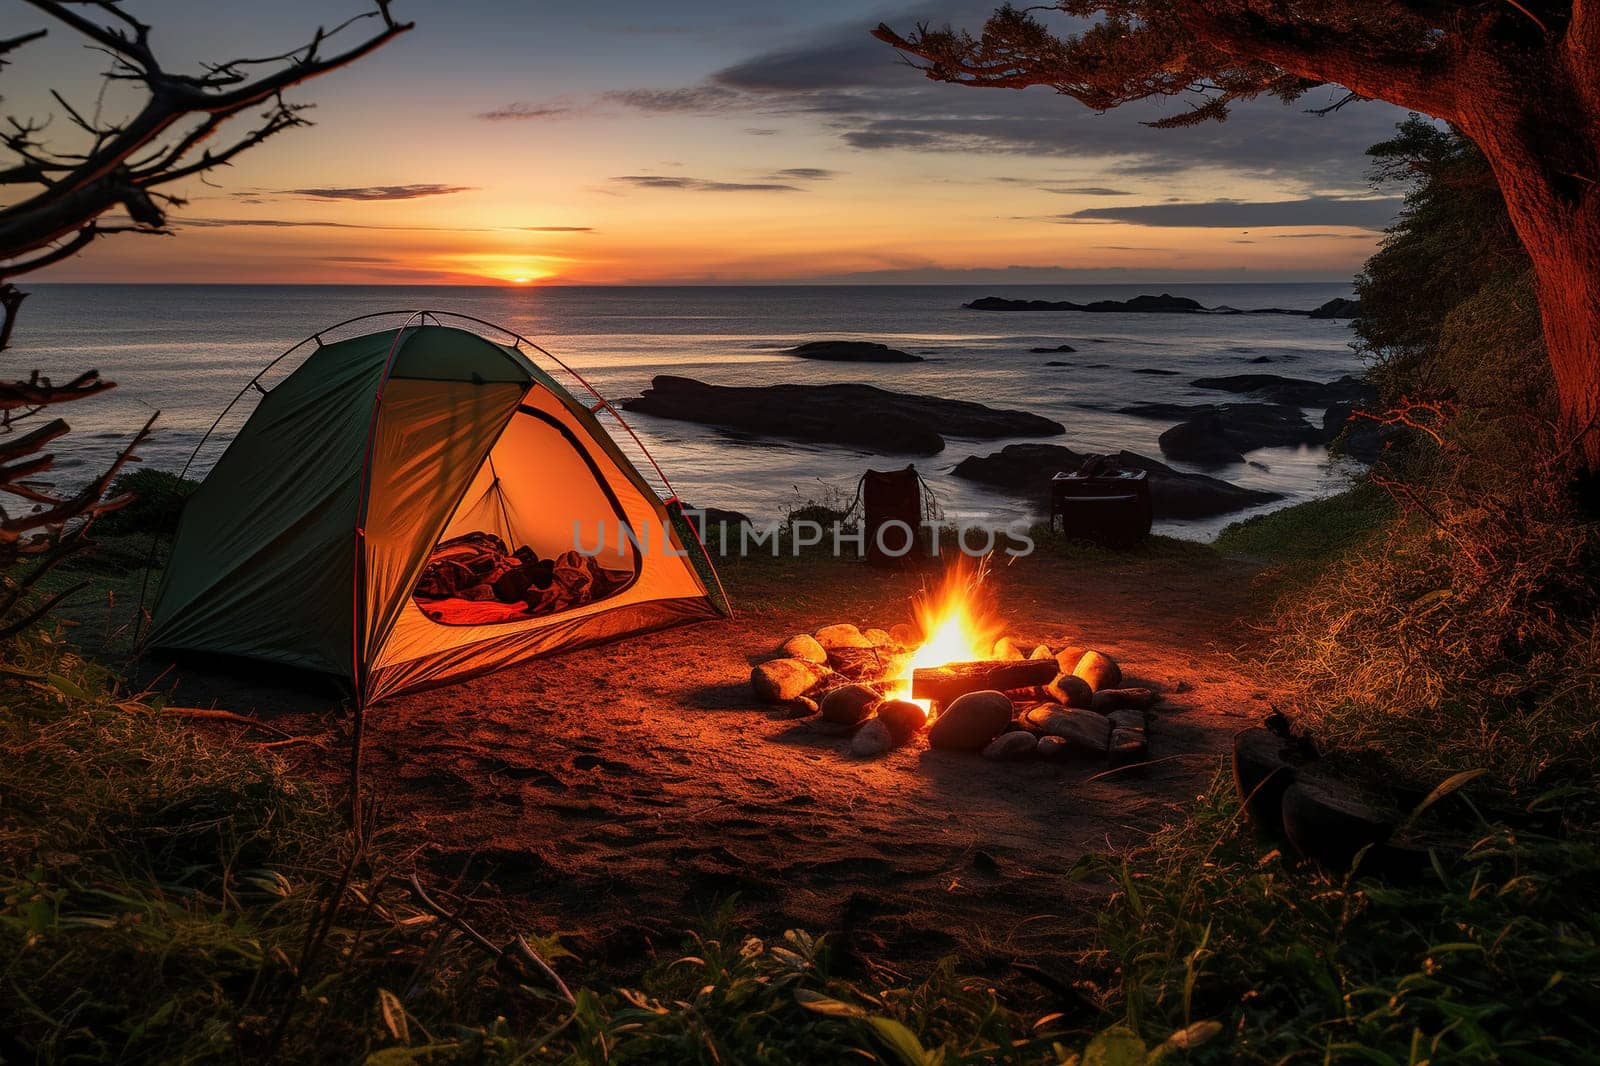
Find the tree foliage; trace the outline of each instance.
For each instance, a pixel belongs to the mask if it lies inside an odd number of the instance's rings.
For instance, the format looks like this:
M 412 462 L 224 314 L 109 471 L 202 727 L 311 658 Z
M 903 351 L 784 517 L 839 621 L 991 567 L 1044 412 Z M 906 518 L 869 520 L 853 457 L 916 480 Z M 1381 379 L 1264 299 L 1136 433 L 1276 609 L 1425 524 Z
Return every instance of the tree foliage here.
M 1381 189 L 1401 188 L 1406 198 L 1402 212 L 1355 282 L 1363 310 L 1354 323 L 1363 348 L 1373 358 L 1372 378 L 1390 404 L 1408 399 L 1454 401 L 1479 410 L 1514 409 L 1546 418 L 1554 417 L 1553 385 L 1543 347 L 1531 263 L 1510 222 L 1503 197 L 1480 150 L 1456 132 L 1415 116 L 1399 126 L 1395 137 L 1370 147 L 1373 183 Z
M 1574 27 L 1576 4 L 1496 1 L 1444 3 L 1409 0 L 1319 0 L 1310 4 L 1279 0 L 1121 0 L 1057 0 L 1055 4 L 999 9 L 976 36 L 966 30 L 922 25 L 908 37 L 881 25 L 874 35 L 922 60 L 922 68 L 932 79 L 980 87 L 1019 88 L 1044 84 L 1099 111 L 1154 97 L 1191 97 L 1192 111 L 1155 124 L 1174 127 L 1226 117 L 1230 104 L 1266 95 L 1291 102 L 1321 84 L 1338 83 L 1356 96 L 1385 100 L 1443 118 L 1458 110 L 1450 92 L 1452 78 L 1462 75 L 1463 50 L 1482 43 L 1508 50 L 1535 50 L 1553 33 Z M 1068 17 L 1060 32 L 1040 19 L 1042 11 Z

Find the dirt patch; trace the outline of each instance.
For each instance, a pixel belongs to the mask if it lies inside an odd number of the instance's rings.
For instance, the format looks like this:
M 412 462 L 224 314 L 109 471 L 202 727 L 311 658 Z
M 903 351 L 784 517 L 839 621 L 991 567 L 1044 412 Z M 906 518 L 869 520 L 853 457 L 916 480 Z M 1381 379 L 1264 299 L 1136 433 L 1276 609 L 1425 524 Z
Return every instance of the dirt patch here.
M 1040 553 L 995 572 L 1002 613 L 1026 642 L 1087 643 L 1116 655 L 1133 683 L 1169 693 L 1152 724 L 1150 758 L 1184 755 L 1143 771 L 1091 780 L 1105 765 L 1047 762 L 1004 764 L 913 745 L 868 762 L 847 756 L 848 738 L 754 701 L 748 685 L 749 666 L 787 637 L 839 619 L 884 627 L 909 618 L 909 599 L 923 579 L 830 560 L 743 562 L 723 574 L 740 616 L 539 660 L 465 683 L 391 700 L 369 711 L 366 771 L 389 823 L 432 878 L 473 885 L 474 907 L 510 928 L 569 931 L 580 955 L 599 970 L 625 975 L 680 943 L 683 926 L 728 901 L 753 928 L 774 933 L 790 925 L 840 933 L 841 949 L 911 967 L 956 952 L 968 966 L 997 973 L 1019 957 L 1043 965 L 1079 946 L 1105 891 L 1065 876 L 1084 852 L 1119 849 L 1177 814 L 1214 771 L 1232 733 L 1264 715 L 1266 694 L 1233 663 L 1256 599 L 1249 564 L 1206 556 L 1122 560 L 1050 558 Z M 336 785 L 345 771 L 338 701 L 266 689 L 220 674 L 186 668 L 164 680 L 181 703 L 272 714 L 274 724 L 293 733 L 329 734 L 327 749 L 282 748 L 299 767 Z

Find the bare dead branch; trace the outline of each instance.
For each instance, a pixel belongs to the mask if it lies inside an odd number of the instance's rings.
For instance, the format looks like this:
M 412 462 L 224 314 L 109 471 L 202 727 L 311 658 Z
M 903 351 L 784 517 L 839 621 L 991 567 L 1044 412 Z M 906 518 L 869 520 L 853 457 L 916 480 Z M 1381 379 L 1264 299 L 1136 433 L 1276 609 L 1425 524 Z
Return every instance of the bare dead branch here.
M 387 0 L 375 0 L 373 9 L 339 23 L 332 30 L 318 29 L 307 44 L 274 56 L 235 59 L 206 65 L 203 75 L 179 75 L 164 68 L 150 46 L 149 29 L 111 0 L 26 0 L 110 55 L 116 64 L 107 78 L 142 82 L 148 95 L 134 116 L 121 125 L 99 126 L 57 95 L 74 126 L 94 137 L 87 151 L 76 154 L 46 152 L 35 143 L 39 126 L 20 122 L 2 141 L 20 161 L 0 172 L 0 184 L 33 184 L 41 187 L 38 193 L 0 210 L 0 258 L 12 261 L 0 267 L 1 278 L 57 262 L 110 232 L 158 232 L 165 227 L 166 214 L 147 189 L 193 176 L 223 165 L 277 133 L 305 123 L 300 107 L 283 102 L 282 92 L 360 59 L 413 26 L 393 20 Z M 265 103 L 270 105 L 255 128 L 225 149 L 192 159 L 188 156 L 230 120 Z M 382 23 L 377 32 L 341 51 L 324 56 L 324 45 L 351 27 L 370 18 Z M 118 207 L 139 224 L 131 229 L 89 229 L 87 223 Z M 246 72 L 261 65 L 278 68 L 253 77 Z M 41 249 L 50 250 L 34 258 L 22 258 Z M 101 18 L 84 15 L 84 7 Z
M 422 886 L 414 871 L 408 879 L 413 896 L 422 907 L 463 934 L 467 939 L 499 962 L 517 959 L 539 973 L 554 986 L 563 999 L 571 1005 L 575 999 L 569 987 L 547 962 L 533 950 L 524 937 L 519 934 L 505 947 L 499 947 L 471 926 L 459 913 L 448 910 L 432 899 Z
M 90 483 L 54 507 L 24 515 L 0 520 L 0 562 L 5 561 L 6 552 L 13 550 L 23 535 L 36 531 L 57 528 L 74 519 L 88 518 L 120 508 L 131 501 L 131 497 L 121 496 L 107 499 L 107 491 L 118 473 L 134 456 L 137 448 L 149 437 L 158 416 L 153 415 L 106 469 Z
M 9 284 L 0 283 L 0 352 L 4 352 L 9 347 L 17 316 L 23 302 L 28 294 Z
M 57 418 L 21 436 L 11 437 L 0 437 L 0 461 L 9 461 L 18 457 L 36 452 L 50 442 L 66 434 L 70 429 L 64 420 Z
M 1414 401 L 1403 399 L 1398 405 L 1386 411 L 1374 413 L 1363 410 L 1353 410 L 1350 416 L 1372 421 L 1382 425 L 1397 425 L 1413 429 L 1428 435 L 1438 446 L 1444 446 L 1446 442 L 1442 434 L 1434 427 L 1447 421 L 1456 414 L 1454 405 L 1441 401 Z
M 7 61 L 4 57 L 9 53 L 27 44 L 45 37 L 48 31 L 44 29 L 40 29 L 9 38 L 0 38 L 0 67 L 4 66 Z
M 113 388 L 115 384 L 101 379 L 97 370 L 90 370 L 82 373 L 64 385 L 56 386 L 36 372 L 25 382 L 0 383 L 0 412 L 21 407 L 44 406 L 86 398 Z
M 200 720 L 225 722 L 259 730 L 283 738 L 294 739 L 294 735 L 288 732 L 254 717 L 240 714 L 222 709 L 164 706 L 159 709 L 160 714 Z
M 139 233 L 149 235 L 170 236 L 172 231 L 163 227 L 139 226 L 104 226 L 91 222 L 68 240 L 31 259 L 10 263 L 0 263 L 0 271 L 11 276 L 19 276 L 65 260 L 75 255 L 99 237 L 119 233 Z

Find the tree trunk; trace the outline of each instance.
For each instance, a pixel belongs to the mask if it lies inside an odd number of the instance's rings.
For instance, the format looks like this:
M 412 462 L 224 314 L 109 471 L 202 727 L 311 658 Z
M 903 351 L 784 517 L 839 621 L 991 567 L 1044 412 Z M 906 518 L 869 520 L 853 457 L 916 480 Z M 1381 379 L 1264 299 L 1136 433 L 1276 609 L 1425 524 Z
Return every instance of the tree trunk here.
M 1537 81 L 1502 70 L 1473 84 L 1460 127 L 1484 151 L 1503 194 L 1512 223 L 1533 263 L 1545 342 L 1557 392 L 1561 431 L 1590 474 L 1600 473 L 1600 117 L 1588 104 L 1596 98 L 1600 72 L 1588 69 L 1564 72 L 1559 60 L 1543 67 L 1528 65 L 1540 75 Z
M 1534 266 L 1544 337 L 1557 391 L 1563 438 L 1573 441 L 1589 472 L 1600 471 L 1600 195 L 1587 190 L 1572 198 L 1561 194 L 1564 179 L 1541 174 L 1531 166 L 1510 174 L 1506 159 L 1494 163 L 1511 218 Z

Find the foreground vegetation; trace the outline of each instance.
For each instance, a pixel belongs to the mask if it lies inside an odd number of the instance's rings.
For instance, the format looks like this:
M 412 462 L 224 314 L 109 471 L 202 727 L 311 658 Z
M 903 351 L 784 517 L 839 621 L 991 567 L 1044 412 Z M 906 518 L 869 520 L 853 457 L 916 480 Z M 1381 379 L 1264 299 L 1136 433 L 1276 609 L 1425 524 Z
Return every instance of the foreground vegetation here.
M 827 938 L 778 929 L 762 940 L 716 916 L 685 940 L 682 955 L 646 967 L 636 988 L 567 988 L 539 960 L 565 968 L 559 941 L 528 929 L 520 945 L 484 941 L 459 913 L 461 886 L 423 899 L 409 885 L 409 857 L 383 837 L 380 814 L 352 834 L 334 798 L 284 772 L 269 749 L 221 743 L 165 712 L 159 699 L 118 697 L 113 678 L 54 639 L 39 638 L 6 671 L 0 741 L 7 772 L 0 783 L 0 1054 L 6 1061 L 191 1063 L 231 1061 L 510 1062 L 839 1062 L 855 1057 L 902 1063 L 1062 1061 L 1067 1048 L 1093 1041 L 1094 1018 L 1025 1015 L 1004 1007 L 986 982 L 963 978 L 952 964 L 915 980 L 885 971 L 835 973 Z M 1202 1027 L 1169 1037 L 1167 1052 L 1210 1033 Z M 1093 1046 L 1123 1046 L 1135 1038 L 1117 1028 Z

